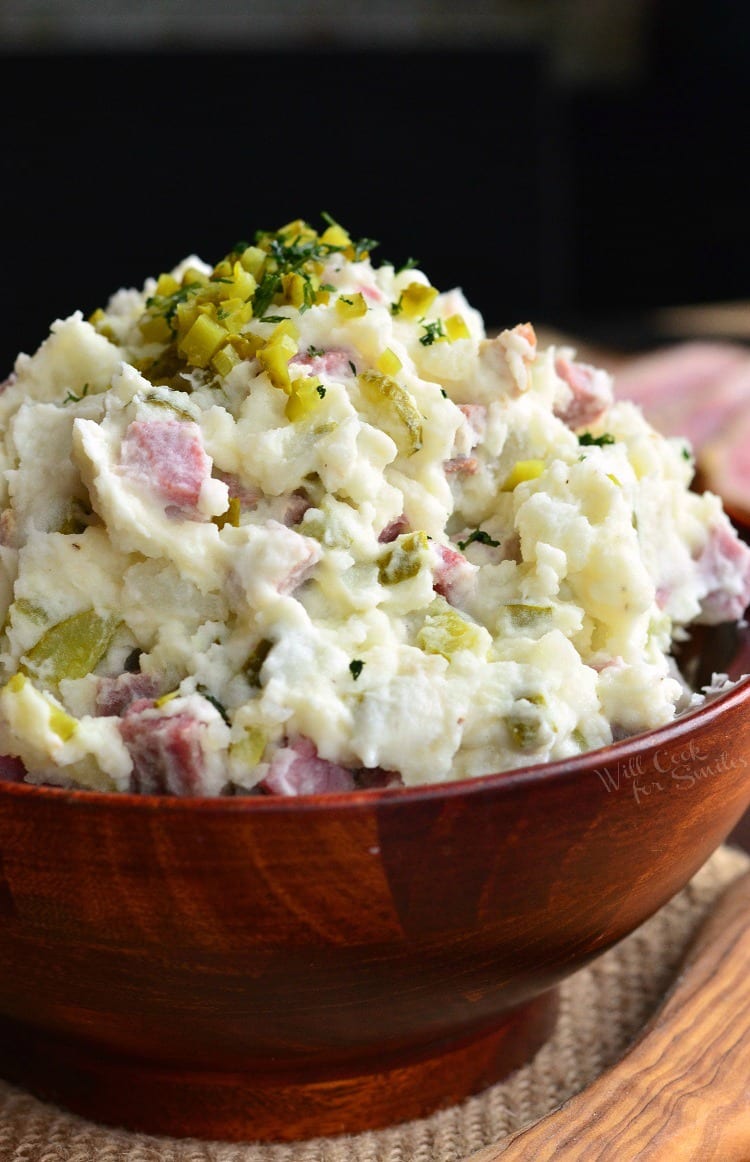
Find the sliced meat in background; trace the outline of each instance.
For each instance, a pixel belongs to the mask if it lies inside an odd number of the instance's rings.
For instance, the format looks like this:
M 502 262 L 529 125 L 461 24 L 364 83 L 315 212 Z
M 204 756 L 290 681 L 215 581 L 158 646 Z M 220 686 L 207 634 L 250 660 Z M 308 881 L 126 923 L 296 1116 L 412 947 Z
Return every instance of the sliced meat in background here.
M 738 344 L 701 341 L 696 340 L 665 347 L 619 363 L 614 372 L 615 396 L 638 403 L 651 423 L 665 435 L 684 436 L 690 440 L 696 453 L 737 415 L 750 407 L 750 350 Z

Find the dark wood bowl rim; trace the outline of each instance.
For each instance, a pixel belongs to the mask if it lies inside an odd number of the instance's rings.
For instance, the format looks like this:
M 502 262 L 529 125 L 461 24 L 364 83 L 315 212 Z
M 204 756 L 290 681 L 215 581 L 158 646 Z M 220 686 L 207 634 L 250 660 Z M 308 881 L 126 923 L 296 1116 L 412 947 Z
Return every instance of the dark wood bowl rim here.
M 116 811 L 175 812 L 230 815 L 260 812 L 277 814 L 350 810 L 355 811 L 385 802 L 402 802 L 462 798 L 531 785 L 541 787 L 567 779 L 577 779 L 609 764 L 623 763 L 633 756 L 659 746 L 669 745 L 695 729 L 709 727 L 718 719 L 750 702 L 750 675 L 745 675 L 725 690 L 709 698 L 705 703 L 679 715 L 669 723 L 570 758 L 534 764 L 496 773 L 439 783 L 292 796 L 277 795 L 199 796 L 171 796 L 99 791 L 0 781 L 0 796 L 62 801 L 69 805 L 106 805 Z

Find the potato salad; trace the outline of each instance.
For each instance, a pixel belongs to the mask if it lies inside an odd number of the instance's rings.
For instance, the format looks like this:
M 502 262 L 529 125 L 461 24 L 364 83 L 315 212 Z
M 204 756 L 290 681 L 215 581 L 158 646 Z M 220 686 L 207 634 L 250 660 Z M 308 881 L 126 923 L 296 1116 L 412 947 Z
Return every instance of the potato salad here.
M 738 620 L 750 601 L 750 556 L 714 494 L 693 491 L 693 454 L 685 440 L 660 436 L 633 403 L 614 400 L 612 379 L 560 345 L 541 349 L 528 321 L 491 334 L 459 289 L 440 290 L 415 263 L 373 262 L 374 241 L 356 239 L 326 213 L 317 229 L 301 219 L 239 243 L 213 266 L 193 254 L 138 289 L 121 289 L 87 319 L 80 311 L 56 321 L 35 353 L 20 355 L 0 394 L 0 605 L 0 744 L 5 779 L 109 791 L 190 796 L 320 793 L 466 779 L 578 754 L 671 721 L 687 694 L 670 652 L 692 623 Z

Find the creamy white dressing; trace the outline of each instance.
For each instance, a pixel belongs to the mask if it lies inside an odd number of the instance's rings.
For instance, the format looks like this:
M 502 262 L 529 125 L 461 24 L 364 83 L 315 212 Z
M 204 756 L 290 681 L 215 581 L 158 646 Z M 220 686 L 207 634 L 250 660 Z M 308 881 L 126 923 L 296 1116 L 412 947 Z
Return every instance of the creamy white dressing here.
M 748 558 L 715 496 L 690 491 L 693 467 L 682 442 L 661 437 L 633 404 L 614 402 L 606 372 L 578 368 L 569 349 L 540 351 L 528 323 L 488 338 L 481 318 L 457 288 L 439 295 L 415 318 L 398 309 L 409 287 L 430 288 L 427 275 L 335 254 L 318 274 L 329 299 L 302 310 L 284 301 L 267 309 L 271 323 L 249 318 L 240 331 L 259 347 L 228 369 L 185 367 L 155 384 L 148 367 L 163 349 L 138 327 L 158 284 L 118 291 L 92 324 L 78 313 L 56 322 L 36 353 L 21 356 L 0 397 L 2 670 L 0 750 L 22 758 L 31 781 L 116 790 L 138 789 L 138 763 L 150 762 L 127 740 L 128 702 L 110 709 L 102 691 L 128 686 L 127 673 L 152 683 L 136 709 L 154 739 L 199 738 L 201 779 L 186 788 L 148 769 L 168 793 L 251 791 L 273 772 L 274 756 L 303 738 L 321 761 L 354 772 L 396 772 L 407 786 L 470 777 L 576 754 L 673 719 L 685 694 L 669 659 L 672 642 L 693 621 L 737 617 L 750 585 Z M 294 327 L 286 391 L 263 364 L 262 347 L 277 336 L 280 317 Z M 316 375 L 305 412 L 290 419 L 288 400 Z M 346 318 L 335 304 L 363 294 L 364 313 Z M 188 269 L 212 270 L 193 255 L 172 271 L 177 282 Z M 98 651 L 76 636 L 90 626 L 103 640 Z M 444 329 L 451 318 L 463 326 L 452 340 Z

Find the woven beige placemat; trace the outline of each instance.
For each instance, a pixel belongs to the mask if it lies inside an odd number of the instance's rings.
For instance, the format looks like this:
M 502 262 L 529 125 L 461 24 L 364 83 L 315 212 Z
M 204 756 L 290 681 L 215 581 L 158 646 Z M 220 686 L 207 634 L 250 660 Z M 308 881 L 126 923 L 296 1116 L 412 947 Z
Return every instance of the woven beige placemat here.
M 637 931 L 561 985 L 560 1014 L 554 1034 L 532 1062 L 507 1080 L 458 1106 L 425 1119 L 375 1133 L 288 1145 L 211 1143 L 150 1137 L 103 1128 L 40 1102 L 29 1095 L 0 1082 L 0 1162 L 462 1162 L 484 1146 L 501 1145 L 505 1137 L 540 1118 L 587 1085 L 620 1057 L 664 997 L 687 945 L 723 890 L 750 866 L 750 857 L 735 847 L 721 846 L 682 892 Z

